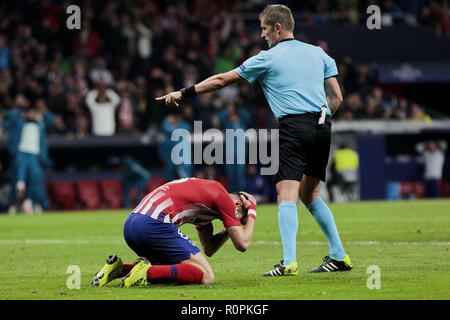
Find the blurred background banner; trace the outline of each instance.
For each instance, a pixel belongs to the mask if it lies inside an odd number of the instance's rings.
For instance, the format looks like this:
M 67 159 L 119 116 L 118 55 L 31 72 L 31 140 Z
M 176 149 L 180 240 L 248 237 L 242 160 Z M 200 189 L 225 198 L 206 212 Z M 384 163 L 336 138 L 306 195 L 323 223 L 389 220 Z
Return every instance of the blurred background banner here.
M 276 202 L 272 176 L 259 176 L 255 166 L 195 165 L 175 165 L 170 157 L 172 131 L 181 128 L 192 131 L 194 120 L 202 121 L 202 129 L 276 129 L 276 122 L 258 84 L 239 83 L 220 91 L 184 101 L 181 108 L 167 108 L 153 99 L 174 90 L 190 86 L 214 74 L 234 69 L 250 56 L 267 49 L 260 36 L 259 14 L 270 1 L 218 1 L 196 0 L 174 1 L 96 1 L 18 0 L 0 3 L 0 212 L 110 208 L 133 207 L 142 195 L 169 180 L 191 176 L 219 180 L 230 191 L 239 188 L 251 190 L 264 202 Z M 323 197 L 336 202 L 361 200 L 439 197 L 450 197 L 450 158 L 447 146 L 450 142 L 450 106 L 447 98 L 450 91 L 450 9 L 448 0 L 318 0 L 320 1 L 280 1 L 290 7 L 296 19 L 295 38 L 319 46 L 337 61 L 339 72 L 338 80 L 344 96 L 344 103 L 334 117 L 332 147 L 329 161 L 328 184 L 321 187 Z M 369 5 L 378 5 L 381 13 L 381 28 L 370 30 L 366 25 L 369 15 L 365 12 Z M 66 8 L 71 5 L 80 6 L 81 29 L 68 29 Z

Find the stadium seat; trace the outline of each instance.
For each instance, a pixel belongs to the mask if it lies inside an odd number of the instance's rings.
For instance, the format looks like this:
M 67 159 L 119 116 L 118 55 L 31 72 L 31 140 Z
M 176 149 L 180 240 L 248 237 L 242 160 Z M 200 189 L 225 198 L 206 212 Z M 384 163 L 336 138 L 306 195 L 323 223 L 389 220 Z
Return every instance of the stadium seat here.
M 425 197 L 425 194 L 424 183 L 420 181 L 416 181 L 418 182 L 414 182 L 414 191 L 416 195 L 416 197 L 421 199 Z
M 55 206 L 55 209 L 60 210 L 75 210 L 77 202 L 76 197 L 75 189 L 73 183 L 69 181 L 59 181 L 50 183 L 49 194 L 51 203 Z
M 441 180 L 441 197 L 450 197 L 450 182 L 443 180 Z
M 165 183 L 166 183 L 166 179 L 162 177 L 154 177 L 150 179 L 148 183 L 148 192 L 150 192 L 157 188 Z
M 109 179 L 105 180 L 100 180 L 100 190 L 102 198 L 106 204 L 106 207 L 110 209 L 115 209 L 122 208 L 123 204 L 123 196 L 122 181 L 118 179 Z
M 396 181 L 390 181 L 392 182 L 388 182 L 386 188 L 386 199 L 389 200 L 396 200 L 401 199 L 401 192 L 400 183 Z
M 88 210 L 92 210 L 99 209 L 101 205 L 101 199 L 97 181 L 93 180 L 80 180 L 75 183 L 78 197 L 81 202 L 84 209 Z
M 413 195 L 415 194 L 414 191 L 414 184 L 410 182 L 406 181 L 404 181 L 400 183 L 400 187 L 402 198 L 409 198 Z
M 51 183 L 47 181 L 45 183 L 45 187 L 46 193 L 48 197 L 49 206 L 50 210 L 52 210 L 56 209 L 56 205 L 55 204 L 52 196 L 51 195 Z

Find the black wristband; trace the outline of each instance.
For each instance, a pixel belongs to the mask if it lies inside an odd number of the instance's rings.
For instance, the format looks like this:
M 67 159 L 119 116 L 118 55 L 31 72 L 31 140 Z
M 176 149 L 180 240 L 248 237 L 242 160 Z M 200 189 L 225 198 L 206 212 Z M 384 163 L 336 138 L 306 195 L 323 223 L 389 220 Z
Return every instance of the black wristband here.
M 195 86 L 192 86 L 188 88 L 184 88 L 180 90 L 183 98 L 187 98 L 196 97 L 197 95 L 195 88 Z

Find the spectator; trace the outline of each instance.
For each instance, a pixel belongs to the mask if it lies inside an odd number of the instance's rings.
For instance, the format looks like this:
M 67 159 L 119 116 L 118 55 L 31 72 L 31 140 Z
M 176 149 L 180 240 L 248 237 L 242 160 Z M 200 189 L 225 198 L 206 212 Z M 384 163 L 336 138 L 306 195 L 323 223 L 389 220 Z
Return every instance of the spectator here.
M 329 194 L 330 201 L 334 202 L 336 200 L 335 193 L 335 187 L 338 187 L 340 192 L 346 197 L 346 200 L 353 201 L 357 201 L 357 185 L 358 179 L 359 157 L 357 153 L 349 147 L 347 141 L 340 141 L 338 150 L 335 151 L 331 165 L 331 170 L 332 176 L 329 180 L 326 186 Z
M 372 90 L 371 98 L 372 96 L 375 101 L 375 102 L 380 110 L 382 110 L 383 116 L 384 118 L 388 118 L 391 114 L 393 109 L 393 105 L 391 103 L 385 96 L 383 90 L 379 87 L 374 87 Z
M 24 123 L 25 122 L 22 116 L 24 110 L 28 108 L 30 104 L 29 100 L 22 94 L 18 94 L 15 96 L 13 108 L 9 110 L 2 122 L 2 127 L 8 134 L 7 146 L 9 174 L 10 182 L 10 200 L 9 198 L 10 207 L 9 212 L 14 213 L 17 211 L 17 195 L 16 191 L 17 173 L 17 162 L 18 146 L 20 142 L 21 134 Z
M 428 198 L 438 198 L 441 196 L 440 189 L 440 183 L 442 178 L 443 172 L 443 168 L 445 160 L 445 154 L 447 147 L 446 141 L 429 140 L 429 141 L 418 143 L 416 146 L 416 151 L 424 157 L 424 169 L 423 178 L 425 186 L 425 196 Z
M 119 93 L 121 97 L 121 101 L 118 110 L 118 132 L 123 133 L 133 133 L 137 128 L 137 115 L 138 111 L 137 102 L 137 98 L 134 92 L 135 90 L 133 84 L 124 80 L 119 81 L 117 86 Z
M 381 119 L 384 115 L 384 111 L 381 106 L 377 104 L 377 100 L 373 97 L 372 96 L 368 96 L 366 100 L 366 104 L 360 116 L 360 118 L 368 120 L 369 119 Z
M 395 108 L 392 115 L 392 118 L 396 120 L 406 120 L 408 115 L 408 101 L 406 98 L 402 97 L 398 99 L 398 101 L 397 105 Z
M 206 130 L 211 128 L 215 125 L 213 124 L 215 112 L 215 108 L 213 104 L 213 94 L 205 94 L 198 97 L 197 102 L 194 106 L 194 111 L 196 120 L 201 121 L 203 130 Z
M 9 209 L 9 205 L 10 185 L 8 179 L 6 178 L 6 174 L 4 174 L 4 169 L 3 164 L 4 163 L 0 162 L 0 212 L 5 212 Z
M 184 121 L 186 121 L 191 127 L 194 125 L 194 121 L 199 120 L 195 118 L 194 110 L 193 106 L 189 104 L 185 104 L 182 110 Z
M 363 113 L 363 103 L 361 99 L 361 96 L 357 91 L 346 96 L 344 100 L 343 106 L 338 110 L 337 115 L 336 115 L 338 119 L 342 119 L 344 115 L 346 119 L 347 120 L 351 120 L 354 118 L 359 118 Z
M 227 151 L 232 152 L 234 156 L 232 159 L 228 153 L 225 158 L 234 161 L 231 163 L 226 163 L 225 168 L 229 187 L 231 192 L 245 190 L 245 172 L 246 146 L 238 146 L 237 140 L 235 138 L 234 145 L 234 149 L 230 151 L 226 145 Z M 220 111 L 217 116 L 221 127 L 224 131 L 228 129 L 236 130 L 240 129 L 244 131 L 250 126 L 251 118 L 249 112 L 242 108 L 238 108 L 233 102 L 229 102 L 224 110 Z
M 101 82 L 105 82 L 107 86 L 113 86 L 115 83 L 114 78 L 111 72 L 106 68 L 106 64 L 105 60 L 101 57 L 99 57 L 94 60 L 94 64 L 90 72 L 89 73 L 89 78 L 93 85 L 97 85 Z
M 424 112 L 420 105 L 416 103 L 412 103 L 411 106 L 409 117 L 409 119 L 415 121 L 420 122 L 424 122 L 429 123 L 432 121 L 430 116 Z
M 183 145 L 186 147 L 177 153 L 174 148 L 178 143 L 182 143 L 187 141 L 190 142 L 187 137 L 183 135 L 181 138 L 184 141 L 172 141 L 171 138 L 173 132 L 178 129 L 183 129 L 189 131 L 193 129 L 183 118 L 182 114 L 178 113 L 168 115 L 162 122 L 161 128 L 165 135 L 165 139 L 159 146 L 159 155 L 165 164 L 166 178 L 169 181 L 182 178 L 187 178 L 192 176 L 192 168 L 191 145 L 190 143 Z M 181 133 L 187 132 L 185 130 Z
M 75 125 L 74 136 L 79 139 L 89 136 L 90 128 L 89 120 L 87 115 L 85 113 L 81 112 L 76 115 L 75 121 Z
M 11 54 L 11 51 L 9 47 L 8 48 L 7 38 L 2 34 L 0 34 L 0 69 L 7 69 L 9 66 L 9 62 Z
M 143 198 L 146 193 L 149 180 L 151 176 L 149 172 L 145 169 L 141 163 L 131 156 L 124 156 L 122 159 L 124 198 L 124 208 L 133 208 L 137 205 L 136 200 Z M 135 203 L 131 203 L 131 193 L 132 189 L 136 189 Z
M 45 130 L 46 127 L 44 119 L 35 106 L 32 107 L 28 106 L 22 111 L 14 114 L 10 114 L 7 120 L 6 126 L 14 129 L 10 131 L 10 139 L 14 144 L 13 148 L 15 149 L 13 162 L 15 163 L 11 173 L 15 184 L 11 187 L 16 189 L 17 193 L 12 203 L 11 213 L 17 210 L 17 206 L 21 199 L 29 199 L 25 204 L 31 202 L 36 205 L 35 211 L 49 210 L 49 206 L 45 186 L 43 167 L 48 166 L 52 164 L 48 156 L 46 133 Z M 30 207 L 24 210 L 28 213 L 32 213 L 33 209 Z
M 110 136 L 115 134 L 116 126 L 115 113 L 121 99 L 113 89 L 109 88 L 108 83 L 99 78 L 98 89 L 94 89 L 88 92 L 86 96 L 86 104 L 90 110 L 92 122 L 92 134 L 98 136 Z
M 207 165 L 209 166 L 206 166 L 204 171 L 205 175 L 205 179 L 212 180 L 217 180 L 218 178 L 216 172 L 215 166 L 211 165 Z
M 196 169 L 194 172 L 194 177 L 198 179 L 205 179 L 205 175 L 204 171 L 200 169 Z
M 136 26 L 136 61 L 135 70 L 134 68 L 136 74 L 144 74 L 148 68 L 149 68 L 152 54 L 152 43 L 153 37 L 152 30 L 144 18 L 143 20 L 137 23 Z

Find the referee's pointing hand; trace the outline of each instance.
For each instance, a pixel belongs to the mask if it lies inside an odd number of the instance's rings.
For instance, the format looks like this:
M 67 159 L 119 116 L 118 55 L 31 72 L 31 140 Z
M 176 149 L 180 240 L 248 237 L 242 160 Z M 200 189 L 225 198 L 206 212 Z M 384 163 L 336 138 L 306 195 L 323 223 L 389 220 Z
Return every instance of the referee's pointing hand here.
M 180 91 L 176 91 L 160 97 L 158 97 L 154 100 L 159 101 L 165 100 L 165 105 L 169 106 L 178 107 L 180 102 L 182 98 L 182 95 Z

